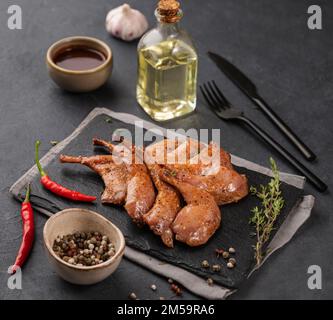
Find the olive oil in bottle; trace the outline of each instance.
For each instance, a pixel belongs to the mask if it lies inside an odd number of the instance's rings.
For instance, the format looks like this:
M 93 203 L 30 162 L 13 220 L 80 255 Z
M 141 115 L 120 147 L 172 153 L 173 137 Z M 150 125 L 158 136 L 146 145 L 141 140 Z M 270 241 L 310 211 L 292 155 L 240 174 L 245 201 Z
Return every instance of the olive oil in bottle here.
M 158 27 L 147 33 L 141 40 L 138 47 L 138 70 L 137 101 L 142 107 L 154 120 L 161 121 L 172 119 L 192 112 L 196 106 L 196 98 L 197 76 L 198 58 L 196 52 L 190 39 L 184 31 L 180 30 L 178 23 L 182 15 L 178 2 L 173 0 L 161 0 L 155 14 L 159 21 Z

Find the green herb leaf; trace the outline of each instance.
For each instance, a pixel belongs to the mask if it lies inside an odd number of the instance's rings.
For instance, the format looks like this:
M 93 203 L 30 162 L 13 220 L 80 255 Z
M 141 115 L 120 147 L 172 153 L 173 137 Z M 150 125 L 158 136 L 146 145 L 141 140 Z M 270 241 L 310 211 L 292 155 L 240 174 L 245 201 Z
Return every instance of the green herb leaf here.
M 172 177 L 176 177 L 177 176 L 177 172 L 175 171 L 171 171 L 170 174 Z
M 274 229 L 275 223 L 284 205 L 284 201 L 280 187 L 281 184 L 278 169 L 276 163 L 272 157 L 270 161 L 273 177 L 266 186 L 261 185 L 258 187 L 251 186 L 250 189 L 251 194 L 257 197 L 261 202 L 259 207 L 257 206 L 251 210 L 252 215 L 250 219 L 250 224 L 254 225 L 256 230 L 257 243 L 254 247 L 255 253 L 255 257 L 257 265 L 261 263 L 263 258 L 267 253 L 263 252 L 263 247 L 270 239 L 271 234 Z

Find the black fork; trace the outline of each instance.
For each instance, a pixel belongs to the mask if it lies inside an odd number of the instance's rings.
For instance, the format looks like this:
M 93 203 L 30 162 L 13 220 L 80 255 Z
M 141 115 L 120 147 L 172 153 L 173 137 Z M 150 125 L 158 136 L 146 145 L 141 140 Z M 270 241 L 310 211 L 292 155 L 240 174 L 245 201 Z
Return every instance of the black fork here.
M 267 133 L 251 120 L 245 116 L 241 110 L 235 107 L 230 103 L 216 84 L 214 80 L 199 87 L 207 103 L 218 117 L 226 121 L 231 120 L 244 124 L 252 130 L 274 149 L 299 172 L 306 177 L 309 182 L 319 191 L 323 192 L 327 189 L 327 185 L 313 173 L 308 169 L 288 151 L 277 142 Z

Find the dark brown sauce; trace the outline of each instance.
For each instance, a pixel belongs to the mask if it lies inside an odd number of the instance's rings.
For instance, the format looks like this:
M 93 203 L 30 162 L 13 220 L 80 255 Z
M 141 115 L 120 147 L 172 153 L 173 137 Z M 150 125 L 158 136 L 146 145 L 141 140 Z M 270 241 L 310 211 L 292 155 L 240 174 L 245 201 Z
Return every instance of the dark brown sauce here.
M 91 48 L 85 47 L 78 47 L 74 48 L 70 48 L 60 52 L 54 59 L 55 64 L 62 68 L 70 70 L 81 71 L 86 70 L 93 69 L 103 64 L 106 59 L 103 53 L 97 50 Z

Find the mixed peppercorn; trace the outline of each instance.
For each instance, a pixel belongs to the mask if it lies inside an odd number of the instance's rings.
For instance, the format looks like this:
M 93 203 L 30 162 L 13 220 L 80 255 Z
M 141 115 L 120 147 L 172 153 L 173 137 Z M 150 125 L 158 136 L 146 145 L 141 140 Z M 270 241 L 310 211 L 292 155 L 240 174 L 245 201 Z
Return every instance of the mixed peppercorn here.
M 176 296 L 178 296 L 179 297 L 183 295 L 183 291 L 180 285 L 176 283 L 175 283 L 173 279 L 169 278 L 167 281 L 170 285 L 170 291 L 175 295 L 169 298 L 170 300 Z M 135 292 L 131 292 L 130 294 L 129 292 L 128 298 L 131 300 L 140 300 L 137 296 Z M 157 287 L 155 284 L 151 284 L 150 287 L 151 290 L 155 292 L 157 291 Z M 167 299 L 163 296 L 161 296 L 160 295 L 159 300 L 163 300 Z
M 226 264 L 227 268 L 231 269 L 235 267 L 236 265 L 236 259 L 232 257 L 229 256 L 232 255 L 236 254 L 236 250 L 232 247 L 231 247 L 227 250 L 225 250 L 221 248 L 215 249 L 215 251 L 217 258 L 223 257 L 223 259 L 227 262 Z M 216 264 L 210 265 L 209 261 L 204 259 L 201 263 L 201 267 L 205 269 L 207 269 L 211 268 L 213 272 L 219 272 L 223 269 L 221 264 Z M 212 279 L 209 278 L 207 281 L 209 285 L 213 285 Z
M 53 249 L 56 255 L 66 262 L 78 266 L 92 266 L 100 264 L 108 260 L 115 255 L 115 247 L 108 237 L 98 232 L 74 232 L 76 233 L 62 236 L 59 236 L 54 240 Z
M 236 250 L 232 246 L 227 250 L 221 248 L 215 249 L 215 253 L 217 258 L 223 257 L 226 262 L 227 268 L 231 269 L 236 266 L 236 260 L 233 256 L 236 254 Z M 221 272 L 223 265 L 221 264 L 212 264 L 211 266 L 208 260 L 203 260 L 201 263 L 201 267 L 205 269 L 210 269 L 214 272 L 218 273 Z M 183 292 L 182 288 L 170 278 L 167 280 L 170 285 L 170 290 L 177 296 L 182 296 Z M 207 277 L 206 281 L 209 286 L 214 286 L 214 281 L 211 277 Z M 131 292 L 128 297 L 132 300 L 139 300 L 134 292 Z M 157 286 L 153 283 L 150 287 L 152 291 L 157 291 Z M 166 299 L 162 296 L 159 297 L 160 301 Z

